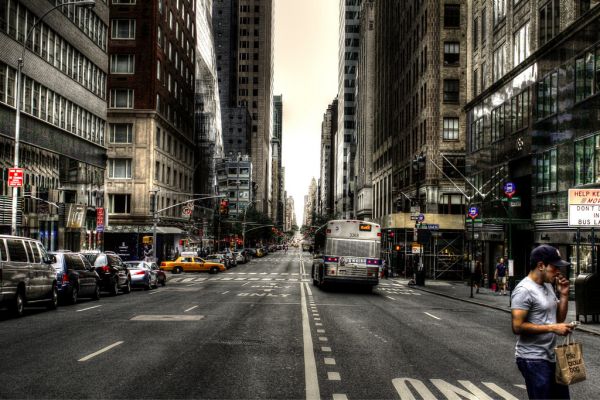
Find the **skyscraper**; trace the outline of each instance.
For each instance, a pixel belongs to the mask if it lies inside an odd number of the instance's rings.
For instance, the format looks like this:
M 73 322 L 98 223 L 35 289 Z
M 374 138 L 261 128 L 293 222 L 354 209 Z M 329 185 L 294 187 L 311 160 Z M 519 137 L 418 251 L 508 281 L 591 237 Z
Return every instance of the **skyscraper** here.
M 335 215 L 334 202 L 334 195 L 335 159 L 334 154 L 335 144 L 335 140 L 337 129 L 338 100 L 336 98 L 328 107 L 324 114 L 321 129 L 320 158 L 319 197 L 317 211 L 319 215 L 326 216 Z
M 354 188 L 352 184 L 354 173 L 354 161 L 355 121 L 356 105 L 355 98 L 356 68 L 359 56 L 360 22 L 360 7 L 361 0 L 340 0 L 339 33 L 338 108 L 338 129 L 336 137 L 335 152 L 336 175 L 335 180 L 335 209 L 344 219 L 353 216 L 353 206 Z
M 282 96 L 278 95 L 273 97 L 273 128 L 272 149 L 272 212 L 275 225 L 279 226 L 282 222 L 282 215 L 281 211 L 282 203 L 282 156 L 282 127 L 283 109 Z

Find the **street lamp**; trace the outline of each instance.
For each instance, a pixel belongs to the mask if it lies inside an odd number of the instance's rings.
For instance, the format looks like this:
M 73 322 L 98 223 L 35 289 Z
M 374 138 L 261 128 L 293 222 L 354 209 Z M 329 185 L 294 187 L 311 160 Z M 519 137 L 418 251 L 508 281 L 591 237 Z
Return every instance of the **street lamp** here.
M 20 124 L 22 85 L 22 72 L 24 64 L 24 55 L 29 36 L 39 23 L 51 12 L 60 7 L 71 5 L 78 7 L 84 6 L 95 7 L 95 0 L 80 0 L 78 1 L 70 1 L 54 6 L 39 18 L 29 30 L 23 42 L 21 57 L 17 61 L 17 71 L 18 69 L 17 80 L 16 109 L 15 124 L 15 139 L 14 162 L 14 168 L 19 168 L 19 154 Z M 17 235 L 17 210 L 18 186 L 13 186 L 12 203 L 11 230 L 12 235 Z
M 419 214 L 421 213 L 420 188 L 421 175 L 421 171 L 425 166 L 425 156 L 422 151 L 420 154 L 415 156 L 415 157 L 412 161 L 412 166 L 416 171 L 416 178 L 415 182 L 416 188 L 416 203 Z M 420 251 L 418 264 L 418 268 L 416 274 L 420 279 L 415 279 L 415 283 L 424 285 L 424 279 L 423 262 L 422 258 L 423 250 L 422 244 L 420 244 Z M 417 232 L 419 221 L 415 220 L 415 225 L 414 236 L 417 241 Z

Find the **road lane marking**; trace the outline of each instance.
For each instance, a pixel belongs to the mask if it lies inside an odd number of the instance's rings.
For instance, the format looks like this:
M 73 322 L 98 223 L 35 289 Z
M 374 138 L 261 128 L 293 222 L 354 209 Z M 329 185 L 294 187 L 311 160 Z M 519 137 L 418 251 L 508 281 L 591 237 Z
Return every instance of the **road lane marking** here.
M 158 294 L 159 293 L 163 293 L 163 291 L 154 291 L 150 293 L 149 294 L 149 295 Z
M 196 278 L 185 278 L 180 281 L 183 283 L 190 282 L 194 280 Z
M 301 293 L 302 324 L 303 330 L 304 359 L 305 375 L 305 391 L 307 400 L 320 399 L 320 394 L 314 349 L 308 316 L 308 311 L 306 301 L 306 296 L 301 285 L 300 289 Z
M 427 312 L 425 312 L 423 313 L 435 319 L 440 320 L 442 319 L 438 317 Z
M 324 324 L 320 323 L 315 323 L 315 326 L 321 326 Z
M 311 290 L 308 284 L 309 283 L 305 283 L 305 286 L 307 290 L 309 297 L 310 295 L 311 301 L 312 303 L 310 304 L 314 304 L 313 300 L 312 302 L 312 297 L 313 295 Z
M 118 341 L 108 346 L 78 360 L 78 362 L 84 362 L 92 358 L 109 350 L 124 343 L 124 341 Z
M 187 312 L 192 310 L 198 307 L 198 305 L 194 305 L 196 306 L 193 306 L 183 311 L 186 312 Z
M 315 322 L 316 321 L 320 321 L 322 319 L 318 318 L 313 318 Z
M 324 363 L 327 365 L 336 365 L 336 363 L 334 358 L 325 357 L 324 359 Z
M 388 296 L 384 296 L 391 300 L 394 300 L 395 302 L 396 299 L 392 297 Z
M 526 385 L 518 384 L 514 384 L 514 386 L 522 389 L 526 390 Z
M 231 291 L 226 291 L 220 294 L 225 294 L 230 292 Z
M 340 373 L 336 372 L 328 372 L 328 380 L 333 381 L 340 381 L 341 379 Z
M 87 307 L 89 308 L 79 309 L 75 311 L 78 312 L 79 312 L 88 310 L 100 307 L 103 305 L 95 305 L 97 306 Z
M 348 397 L 344 394 L 338 394 L 334 393 L 333 396 L 333 400 L 348 400 Z
M 508 400 L 517 400 L 517 398 L 513 396 L 509 393 L 494 383 L 490 382 L 482 382 L 482 384 L 501 396 L 505 399 Z M 523 384 L 523 388 L 526 389 L 526 388 Z
M 324 346 L 320 348 L 322 349 L 321 350 L 324 352 L 330 352 L 332 351 L 331 348 L 332 347 Z
M 159 321 L 163 322 L 164 321 L 170 322 L 175 321 L 198 321 L 204 319 L 204 315 L 136 315 L 129 320 L 132 321 Z
M 319 336 L 319 341 L 326 342 L 328 341 L 328 338 L 326 337 L 321 336 L 320 338 Z
M 317 333 L 325 333 L 325 330 L 323 329 L 317 329 Z

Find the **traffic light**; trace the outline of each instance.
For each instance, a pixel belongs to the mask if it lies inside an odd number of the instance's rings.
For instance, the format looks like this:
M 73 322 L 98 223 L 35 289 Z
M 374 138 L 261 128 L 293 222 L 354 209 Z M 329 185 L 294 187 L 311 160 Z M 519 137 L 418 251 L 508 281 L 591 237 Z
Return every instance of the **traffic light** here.
M 395 235 L 394 231 L 390 230 L 389 232 L 388 230 L 388 237 L 391 239 L 393 239 Z
M 229 200 L 227 199 L 221 199 L 220 204 L 219 212 L 221 216 L 226 217 L 228 217 L 229 213 Z
M 144 245 L 149 244 L 150 246 L 153 242 L 153 237 L 151 236 L 143 236 L 143 243 Z
M 394 248 L 395 251 L 401 251 L 401 245 L 395 245 Z

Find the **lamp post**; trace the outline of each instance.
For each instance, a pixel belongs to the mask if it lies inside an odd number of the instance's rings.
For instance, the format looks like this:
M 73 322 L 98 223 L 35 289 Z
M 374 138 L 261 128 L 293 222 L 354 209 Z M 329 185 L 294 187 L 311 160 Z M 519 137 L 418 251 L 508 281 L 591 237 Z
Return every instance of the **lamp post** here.
M 21 56 L 17 61 L 17 71 L 18 69 L 17 80 L 16 109 L 15 122 L 15 138 L 14 161 L 14 168 L 19 168 L 19 163 L 20 128 L 21 101 L 22 89 L 22 72 L 24 64 L 24 56 L 27 42 L 30 35 L 39 23 L 51 12 L 60 7 L 72 5 L 77 7 L 84 6 L 95 6 L 95 0 L 80 0 L 78 1 L 71 1 L 54 6 L 44 14 L 36 22 L 29 30 L 23 42 Z M 13 187 L 12 200 L 11 232 L 12 236 L 17 234 L 17 209 L 18 187 Z
M 416 188 L 416 203 L 419 214 L 421 213 L 420 188 L 421 173 L 421 169 L 425 166 L 425 157 L 422 152 L 418 155 L 416 155 L 412 162 L 413 169 L 416 169 L 417 174 L 415 182 Z M 424 276 L 422 255 L 423 253 L 422 244 L 420 246 L 417 275 L 423 274 L 422 279 L 423 280 L 419 279 L 419 283 L 424 283 Z M 418 220 L 415 221 L 414 236 L 415 240 L 417 240 L 417 231 L 419 222 Z M 415 284 L 417 281 L 415 278 Z

